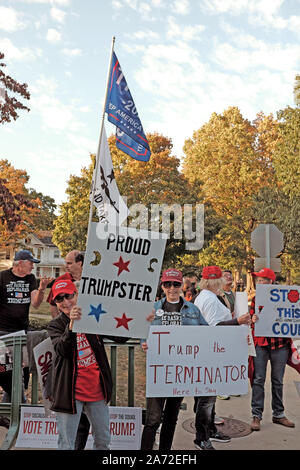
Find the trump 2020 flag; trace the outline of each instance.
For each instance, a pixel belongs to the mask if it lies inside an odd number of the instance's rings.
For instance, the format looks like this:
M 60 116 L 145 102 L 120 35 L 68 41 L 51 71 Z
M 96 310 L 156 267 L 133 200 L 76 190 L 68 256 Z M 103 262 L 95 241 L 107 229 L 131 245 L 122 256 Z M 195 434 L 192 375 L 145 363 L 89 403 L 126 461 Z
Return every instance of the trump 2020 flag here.
M 100 145 L 99 169 L 96 174 L 93 175 L 93 187 L 94 185 L 93 203 L 96 207 L 98 216 L 100 222 L 107 222 L 117 226 L 122 224 L 123 221 L 127 218 L 129 211 L 122 197 L 120 196 L 118 187 L 115 179 L 111 156 L 104 126 L 103 129 Z
M 131 94 L 117 58 L 115 52 L 113 52 L 111 69 L 109 74 L 108 93 L 106 108 L 106 112 L 108 116 L 108 120 L 115 125 L 117 129 L 116 134 L 117 147 L 135 159 L 143 161 L 148 161 L 151 155 L 148 141 L 146 137 Z
M 133 158 L 140 161 L 148 161 L 151 154 L 150 150 L 149 150 L 133 140 L 131 137 L 118 128 L 116 128 L 116 147 L 126 153 Z

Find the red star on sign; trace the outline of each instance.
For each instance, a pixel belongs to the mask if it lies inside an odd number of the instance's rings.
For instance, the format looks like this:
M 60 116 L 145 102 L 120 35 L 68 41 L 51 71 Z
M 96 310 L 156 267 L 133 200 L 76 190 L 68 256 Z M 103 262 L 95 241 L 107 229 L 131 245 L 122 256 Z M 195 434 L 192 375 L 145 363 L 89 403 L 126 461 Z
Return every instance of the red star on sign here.
M 126 262 L 124 262 L 124 261 L 120 255 L 119 261 L 112 264 L 118 267 L 118 277 L 125 269 L 125 271 L 130 272 L 128 268 L 128 264 L 130 263 L 130 260 Z
M 123 326 L 128 330 L 129 330 L 128 326 L 128 322 L 132 320 L 134 318 L 128 318 L 124 312 L 121 318 L 115 317 L 114 317 L 117 322 L 116 328 L 120 328 L 118 327 Z

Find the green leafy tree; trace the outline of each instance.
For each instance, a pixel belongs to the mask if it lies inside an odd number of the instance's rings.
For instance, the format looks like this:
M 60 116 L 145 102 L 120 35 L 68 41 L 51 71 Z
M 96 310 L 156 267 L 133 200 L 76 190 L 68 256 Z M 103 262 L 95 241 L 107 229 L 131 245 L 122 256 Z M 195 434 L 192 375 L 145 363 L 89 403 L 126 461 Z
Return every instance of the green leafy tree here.
M 54 228 L 54 223 L 57 217 L 55 213 L 57 206 L 54 199 L 52 197 L 45 195 L 40 192 L 38 192 L 34 189 L 30 188 L 28 192 L 28 199 L 33 200 L 39 201 L 40 210 L 33 220 L 34 225 L 36 230 L 41 230 L 52 231 Z
M 279 135 L 274 146 L 273 157 L 274 166 L 277 179 L 283 191 L 292 198 L 300 196 L 300 112 L 300 108 L 287 107 L 276 114 L 279 122 Z
M 121 195 L 127 197 L 127 206 L 130 207 L 134 204 L 143 204 L 148 210 L 149 220 L 153 204 L 177 204 L 181 206 L 185 203 L 193 204 L 196 200 L 196 194 L 192 187 L 179 171 L 180 160 L 171 154 L 172 144 L 170 139 L 157 133 L 147 135 L 152 153 L 151 158 L 147 163 L 134 160 L 116 148 L 114 135 L 108 139 L 112 158 L 115 178 Z M 60 208 L 60 213 L 55 223 L 54 235 L 53 239 L 63 254 L 72 249 L 76 248 L 85 250 L 89 213 L 89 195 L 94 164 L 93 162 L 88 169 L 84 168 L 79 177 L 72 175 L 69 180 L 67 189 L 68 201 L 62 204 Z M 164 262 L 168 266 L 175 265 L 178 261 L 178 256 L 183 254 L 185 250 L 185 240 L 171 238 L 168 242 Z M 171 212 L 171 234 L 177 217 Z M 140 214 L 135 214 L 132 219 L 137 219 Z M 129 225 L 133 222 L 131 217 Z
M 277 113 L 278 121 L 278 138 L 274 140 L 272 152 L 272 160 L 275 172 L 275 176 L 272 187 L 262 188 L 254 195 L 255 211 L 258 219 L 263 223 L 274 223 L 283 232 L 284 238 L 284 250 L 281 256 L 282 264 L 282 274 L 291 282 L 296 282 L 300 277 L 300 175 L 299 167 L 300 157 L 300 108 L 295 108 L 287 107 Z
M 84 251 L 86 247 L 86 240 L 89 215 L 89 196 L 91 188 L 91 184 L 94 164 L 93 160 L 88 168 L 82 168 L 80 176 L 71 175 L 68 182 L 68 186 L 66 190 L 68 200 L 59 207 L 59 214 L 54 223 L 53 240 L 60 250 L 63 257 L 71 250 L 76 249 Z
M 284 238 L 284 249 L 280 256 L 282 263 L 282 275 L 286 277 L 291 282 L 295 282 L 300 276 L 300 196 L 291 198 L 279 187 L 262 188 L 254 197 L 256 213 L 261 223 L 274 223 L 283 234 Z
M 269 186 L 274 178 L 274 170 L 272 163 L 273 142 L 277 137 L 277 125 L 272 116 L 266 116 L 261 113 L 257 115 L 256 121 L 252 122 L 244 118 L 238 108 L 230 107 L 221 114 L 213 113 L 209 121 L 193 134 L 193 138 L 186 141 L 184 149 L 185 155 L 183 171 L 190 183 L 199 188 L 199 197 L 203 199 L 205 205 L 209 204 L 219 218 L 220 228 L 208 245 L 198 254 L 198 258 L 195 262 L 202 265 L 219 263 L 223 267 L 237 267 L 249 271 L 253 270 L 253 255 L 250 243 L 250 235 L 258 222 L 254 208 L 253 197 L 260 187 Z

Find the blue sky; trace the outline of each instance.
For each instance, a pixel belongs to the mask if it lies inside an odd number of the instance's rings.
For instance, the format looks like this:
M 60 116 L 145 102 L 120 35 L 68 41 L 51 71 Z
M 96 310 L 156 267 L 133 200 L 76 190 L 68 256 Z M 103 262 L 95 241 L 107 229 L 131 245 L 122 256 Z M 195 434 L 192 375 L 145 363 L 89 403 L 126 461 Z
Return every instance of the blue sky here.
M 230 106 L 238 106 L 245 118 L 253 120 L 258 112 L 273 113 L 293 103 L 293 87 L 295 75 L 300 72 L 300 0 L 48 0 L 0 0 L 0 50 L 5 54 L 6 72 L 19 81 L 28 83 L 31 99 L 29 103 L 30 112 L 21 112 L 18 121 L 0 126 L 0 158 L 8 159 L 17 169 L 25 169 L 30 177 L 28 186 L 54 198 L 58 205 L 67 199 L 65 191 L 70 173 L 80 175 L 80 169 L 90 163 L 89 153 L 96 153 L 104 99 L 112 37 L 116 37 L 115 50 L 139 113 L 145 132 L 157 131 L 172 138 L 174 146 L 173 153 L 181 158 L 184 141 L 188 138 L 209 119 L 212 112 L 221 113 Z M 108 135 L 114 131 L 106 119 L 105 127 Z

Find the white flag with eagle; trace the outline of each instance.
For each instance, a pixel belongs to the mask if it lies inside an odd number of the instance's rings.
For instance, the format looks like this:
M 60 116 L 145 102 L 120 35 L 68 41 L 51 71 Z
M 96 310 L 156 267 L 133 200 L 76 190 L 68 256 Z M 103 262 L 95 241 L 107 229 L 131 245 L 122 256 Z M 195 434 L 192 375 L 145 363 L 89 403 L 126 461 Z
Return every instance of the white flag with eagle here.
M 92 195 L 94 205 L 97 209 L 97 214 L 99 218 L 99 222 L 106 222 L 118 226 L 127 218 L 129 211 L 124 201 L 119 192 L 115 177 L 110 151 L 107 140 L 105 129 L 104 126 L 101 137 L 99 153 L 100 153 L 100 161 L 98 167 L 95 168 L 93 178 L 93 185 L 94 191 Z

